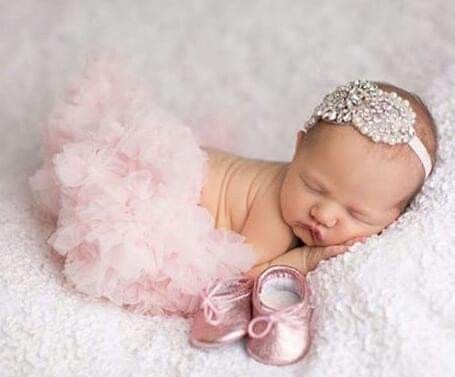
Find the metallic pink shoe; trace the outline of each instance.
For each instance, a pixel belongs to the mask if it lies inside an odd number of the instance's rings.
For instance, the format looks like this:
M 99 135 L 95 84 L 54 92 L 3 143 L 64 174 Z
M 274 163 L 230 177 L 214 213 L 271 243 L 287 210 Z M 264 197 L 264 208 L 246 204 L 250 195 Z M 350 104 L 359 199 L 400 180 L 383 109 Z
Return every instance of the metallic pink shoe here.
M 194 316 L 190 332 L 190 342 L 193 346 L 202 347 L 215 347 L 232 342 L 246 335 L 249 322 L 251 319 L 251 296 L 254 279 L 245 275 L 246 276 L 224 279 L 217 279 L 204 288 L 200 295 L 201 300 L 199 309 Z
M 298 270 L 286 265 L 273 265 L 262 272 L 255 280 L 252 294 L 253 312 L 253 318 L 250 322 L 248 328 L 247 350 L 250 356 L 261 363 L 275 365 L 284 365 L 296 362 L 303 358 L 309 349 L 311 342 L 311 335 L 309 327 L 313 311 L 309 301 L 310 292 L 304 275 Z

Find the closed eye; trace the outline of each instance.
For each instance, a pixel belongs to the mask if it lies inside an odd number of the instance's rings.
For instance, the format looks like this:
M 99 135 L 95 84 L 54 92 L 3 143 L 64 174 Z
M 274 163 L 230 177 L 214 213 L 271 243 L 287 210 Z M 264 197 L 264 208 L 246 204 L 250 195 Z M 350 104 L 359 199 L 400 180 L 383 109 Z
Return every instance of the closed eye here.
M 366 224 L 371 225 L 368 221 L 363 220 L 363 219 L 361 218 L 366 216 L 362 214 L 351 210 L 352 211 L 348 211 L 350 216 L 356 220 Z M 314 188 L 313 188 L 301 177 L 300 177 L 303 183 L 309 190 L 319 193 L 323 192 L 325 190 L 318 190 Z
M 304 185 L 310 189 L 311 190 L 315 192 L 321 192 L 321 190 L 316 189 L 311 186 L 301 177 L 301 179 Z
M 305 183 L 306 186 L 311 190 L 315 192 L 319 193 L 322 191 L 317 189 L 316 189 L 310 186 L 309 184 Z
M 361 218 L 363 218 L 367 216 L 362 214 L 361 214 L 354 211 L 349 211 L 350 215 L 357 220 L 367 224 L 372 225 L 372 224 L 367 221 Z
M 362 215 L 354 211 L 349 211 L 350 215 L 355 218 L 359 220 L 363 220 L 361 219 Z

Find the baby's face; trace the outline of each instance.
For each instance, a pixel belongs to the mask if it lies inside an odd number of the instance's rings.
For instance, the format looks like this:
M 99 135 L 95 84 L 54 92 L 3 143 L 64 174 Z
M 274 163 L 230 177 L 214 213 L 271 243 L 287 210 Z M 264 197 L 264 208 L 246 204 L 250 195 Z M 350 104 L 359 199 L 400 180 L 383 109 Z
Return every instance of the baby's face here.
M 299 130 L 297 141 L 296 152 L 288 167 L 282 184 L 280 196 L 282 215 L 286 223 L 292 228 L 295 235 L 307 245 L 329 245 L 340 244 L 357 237 L 375 234 L 380 232 L 400 215 L 411 195 L 423 178 L 423 172 L 409 168 L 409 162 L 398 159 L 385 160 L 377 150 L 372 151 L 371 148 L 391 147 L 383 145 L 375 144 L 351 126 L 337 126 L 320 122 L 317 126 L 322 128 L 319 134 L 309 143 L 304 143 L 305 134 Z M 315 227 L 321 238 L 314 238 L 309 230 L 302 228 L 300 223 Z

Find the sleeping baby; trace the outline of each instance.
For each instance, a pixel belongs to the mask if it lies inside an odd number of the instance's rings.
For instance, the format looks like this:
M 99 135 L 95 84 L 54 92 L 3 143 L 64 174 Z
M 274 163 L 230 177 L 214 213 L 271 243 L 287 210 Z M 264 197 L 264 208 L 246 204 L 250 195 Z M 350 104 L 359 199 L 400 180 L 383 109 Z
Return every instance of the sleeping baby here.
M 125 59 L 109 54 L 90 58 L 82 75 L 74 76 L 65 93 L 41 127 L 43 139 L 43 164 L 28 180 L 37 206 L 55 220 L 55 229 L 47 240 L 53 251 L 64 257 L 63 275 L 77 290 L 94 297 L 104 297 L 137 313 L 191 315 L 199 308 L 199 292 L 216 278 L 226 278 L 245 273 L 254 277 L 270 265 L 283 264 L 292 266 L 305 273 L 314 269 L 320 261 L 342 253 L 351 245 L 381 231 L 397 219 L 421 188 L 435 163 L 437 148 L 437 133 L 430 112 L 418 97 L 392 85 L 358 80 L 339 87 L 327 95 L 298 133 L 293 157 L 291 162 L 251 159 L 210 147 L 201 147 L 191 129 L 177 118 L 158 106 L 140 79 L 126 69 Z
M 355 81 L 326 96 L 323 103 L 316 108 L 312 117 L 298 133 L 293 157 L 291 162 L 251 159 L 209 147 L 203 147 L 209 157 L 209 174 L 202 191 L 200 202 L 214 217 L 216 226 L 236 231 L 246 237 L 245 241 L 254 247 L 258 263 L 246 273 L 254 277 L 271 265 L 280 264 L 290 265 L 305 273 L 314 269 L 320 261 L 342 253 L 355 242 L 364 241 L 370 235 L 379 234 L 402 214 L 419 191 L 435 163 L 437 150 L 437 133 L 434 121 L 428 109 L 418 96 L 390 84 L 379 82 Z M 360 98 L 368 95 L 373 92 L 370 106 L 357 109 L 354 116 L 349 112 Z M 381 94 L 392 93 L 382 98 L 374 93 L 374 84 Z

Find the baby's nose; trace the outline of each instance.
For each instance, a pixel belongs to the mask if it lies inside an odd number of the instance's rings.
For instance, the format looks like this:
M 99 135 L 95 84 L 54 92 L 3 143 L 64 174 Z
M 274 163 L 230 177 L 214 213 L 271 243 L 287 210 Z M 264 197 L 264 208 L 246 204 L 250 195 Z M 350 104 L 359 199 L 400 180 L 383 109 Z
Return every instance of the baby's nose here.
M 325 210 L 321 210 L 321 209 L 314 206 L 310 212 L 310 213 L 317 223 L 318 225 L 322 225 L 326 227 L 332 227 L 336 225 L 337 221 L 336 217 L 331 215 L 329 211 Z

